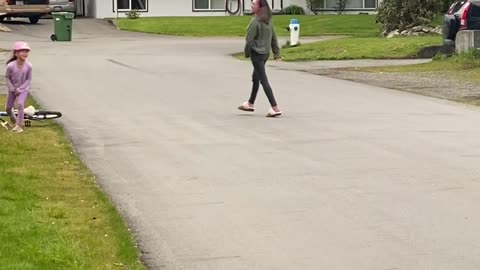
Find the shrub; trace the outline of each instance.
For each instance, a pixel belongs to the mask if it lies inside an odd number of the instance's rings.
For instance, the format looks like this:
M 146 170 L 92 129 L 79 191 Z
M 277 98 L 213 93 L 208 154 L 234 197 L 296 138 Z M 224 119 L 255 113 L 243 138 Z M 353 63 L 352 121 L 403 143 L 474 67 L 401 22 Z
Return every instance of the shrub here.
M 283 9 L 282 13 L 284 14 L 291 15 L 305 15 L 305 11 L 304 8 L 296 5 L 291 5 Z
M 443 13 L 447 12 L 449 8 L 456 0 L 442 0 L 442 8 L 441 12 Z
M 349 1 L 350 0 L 337 0 L 336 3 L 335 9 L 339 15 L 340 15 L 344 12 Z
M 323 8 L 324 0 L 307 0 L 307 8 L 316 15 L 318 14 L 319 9 Z
M 442 0 L 425 0 L 421 1 L 415 0 L 384 0 L 378 10 L 377 21 L 382 24 L 384 31 L 392 31 L 396 29 L 402 31 L 409 27 L 419 25 L 429 25 L 442 8 Z
M 127 18 L 130 19 L 138 19 L 140 16 L 140 14 L 138 10 L 130 10 L 130 11 L 126 13 Z

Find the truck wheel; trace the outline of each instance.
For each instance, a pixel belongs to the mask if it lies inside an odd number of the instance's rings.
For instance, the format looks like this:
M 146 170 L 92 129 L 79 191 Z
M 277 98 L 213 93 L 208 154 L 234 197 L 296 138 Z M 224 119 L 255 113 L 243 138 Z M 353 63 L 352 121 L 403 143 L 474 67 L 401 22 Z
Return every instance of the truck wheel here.
M 54 34 L 52 34 L 51 37 L 50 37 L 52 41 L 57 41 L 57 36 Z
M 39 22 L 40 18 L 40 16 L 32 16 L 28 18 L 30 19 L 29 20 L 31 24 L 37 24 Z

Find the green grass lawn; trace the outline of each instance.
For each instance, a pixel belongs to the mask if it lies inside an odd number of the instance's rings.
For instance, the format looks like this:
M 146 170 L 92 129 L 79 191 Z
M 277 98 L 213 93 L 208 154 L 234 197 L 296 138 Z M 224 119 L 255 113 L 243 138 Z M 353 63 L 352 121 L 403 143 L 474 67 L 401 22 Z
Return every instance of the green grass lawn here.
M 133 240 L 122 219 L 107 198 L 96 185 L 94 178 L 73 151 L 61 128 L 52 122 L 44 122 L 26 128 L 23 134 L 14 134 L 0 129 L 0 268 L 5 270 L 54 269 L 145 269 L 138 259 L 138 253 Z M 0 104 L 4 104 L 6 98 L 0 95 Z
M 170 17 L 142 18 L 133 20 L 127 19 L 118 19 L 118 25 L 121 30 L 134 31 L 159 34 L 189 36 L 205 37 L 220 36 L 231 37 L 244 36 L 251 17 L 249 16 L 220 16 L 218 17 Z M 373 37 L 378 35 L 380 31 L 378 25 L 376 25 L 374 16 L 362 15 L 344 15 L 340 16 L 336 15 L 306 16 L 278 15 L 274 17 L 274 22 L 278 36 L 285 36 L 290 34 L 285 28 L 288 25 L 291 18 L 299 18 L 301 25 L 301 36 L 344 35 L 363 37 Z
M 343 38 L 335 40 L 323 41 L 307 44 L 297 47 L 282 49 L 282 55 L 284 61 L 302 61 L 325 60 L 369 59 L 399 59 L 416 58 L 418 51 L 426 46 L 442 44 L 440 36 L 426 36 L 424 37 L 404 37 L 388 39 L 384 38 Z M 238 59 L 243 59 L 243 53 L 239 53 L 235 55 Z
M 447 58 L 438 58 L 431 62 L 423 64 L 400 66 L 380 67 L 362 68 L 357 70 L 377 73 L 381 72 L 390 73 L 404 73 L 408 72 L 419 73 L 426 73 L 433 72 L 444 75 L 473 82 L 480 82 L 480 55 L 475 55 L 471 53 L 469 53 L 462 55 L 458 55 Z
M 420 49 L 426 46 L 433 45 L 437 45 L 441 44 L 441 37 L 406 37 L 389 39 L 383 38 L 348 38 L 308 44 L 293 48 L 288 48 L 283 51 L 284 60 L 289 61 L 333 60 L 358 59 L 392 59 L 415 58 Z

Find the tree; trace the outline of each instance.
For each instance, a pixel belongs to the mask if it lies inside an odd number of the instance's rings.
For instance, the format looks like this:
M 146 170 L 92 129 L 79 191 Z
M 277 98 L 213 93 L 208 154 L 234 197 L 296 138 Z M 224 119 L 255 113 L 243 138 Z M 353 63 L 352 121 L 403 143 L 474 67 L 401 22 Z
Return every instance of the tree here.
M 442 8 L 441 12 L 443 13 L 447 12 L 449 8 L 456 0 L 442 0 Z
M 343 12 L 344 12 L 349 1 L 350 0 L 337 0 L 336 6 L 335 9 L 340 16 Z
M 316 15 L 318 15 L 318 13 L 319 9 L 323 8 L 324 2 L 326 0 L 307 0 L 307 8 L 311 11 Z
M 443 0 L 401 0 L 403 1 L 395 0 L 383 0 L 383 1 L 378 10 L 377 18 L 377 22 L 381 23 L 384 30 L 389 32 L 398 29 L 402 31 L 409 27 L 420 25 L 430 24 L 433 18 L 440 13 L 443 7 Z

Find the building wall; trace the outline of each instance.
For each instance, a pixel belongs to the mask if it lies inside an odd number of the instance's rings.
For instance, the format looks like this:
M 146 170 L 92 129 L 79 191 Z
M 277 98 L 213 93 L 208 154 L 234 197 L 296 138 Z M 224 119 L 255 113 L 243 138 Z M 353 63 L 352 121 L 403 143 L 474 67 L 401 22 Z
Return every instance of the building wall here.
M 306 9 L 307 14 L 314 14 L 307 7 L 307 0 L 285 0 L 284 3 L 284 7 L 289 6 L 287 5 L 293 4 L 301 6 Z M 369 9 L 349 9 L 347 6 L 346 12 L 345 10 L 344 14 L 357 14 L 361 12 L 364 13 L 366 12 L 371 13 L 375 12 L 375 10 Z M 317 13 L 321 14 L 336 14 L 335 10 L 329 9 L 331 10 L 325 9 L 327 10 L 322 10 Z M 377 0 L 378 4 L 379 6 L 383 0 Z
M 192 0 L 148 0 L 148 12 L 142 12 L 141 16 L 144 17 L 173 16 L 224 16 L 228 14 L 223 11 L 193 11 Z M 100 18 L 112 18 L 117 16 L 113 5 L 113 0 L 83 0 L 84 2 L 85 15 L 89 17 Z M 306 0 L 283 0 L 283 6 L 285 7 L 292 4 L 298 5 L 304 7 L 307 12 L 308 12 Z M 273 2 L 272 3 L 274 10 L 279 10 L 280 6 L 281 0 L 268 0 Z M 245 8 L 248 12 L 250 8 L 250 0 L 245 0 Z M 119 11 L 119 17 L 125 17 L 125 11 Z M 351 13 L 357 13 L 360 11 L 355 11 Z M 322 13 L 329 13 L 328 10 Z
M 192 0 L 176 0 L 170 1 L 148 0 L 148 12 L 142 12 L 142 17 L 172 16 L 224 16 L 225 12 L 220 11 L 204 12 L 193 12 Z M 97 9 L 97 13 L 96 18 L 116 17 L 116 13 L 114 9 L 112 0 L 97 0 L 96 3 Z M 123 17 L 125 12 L 123 11 L 119 12 L 119 17 Z

